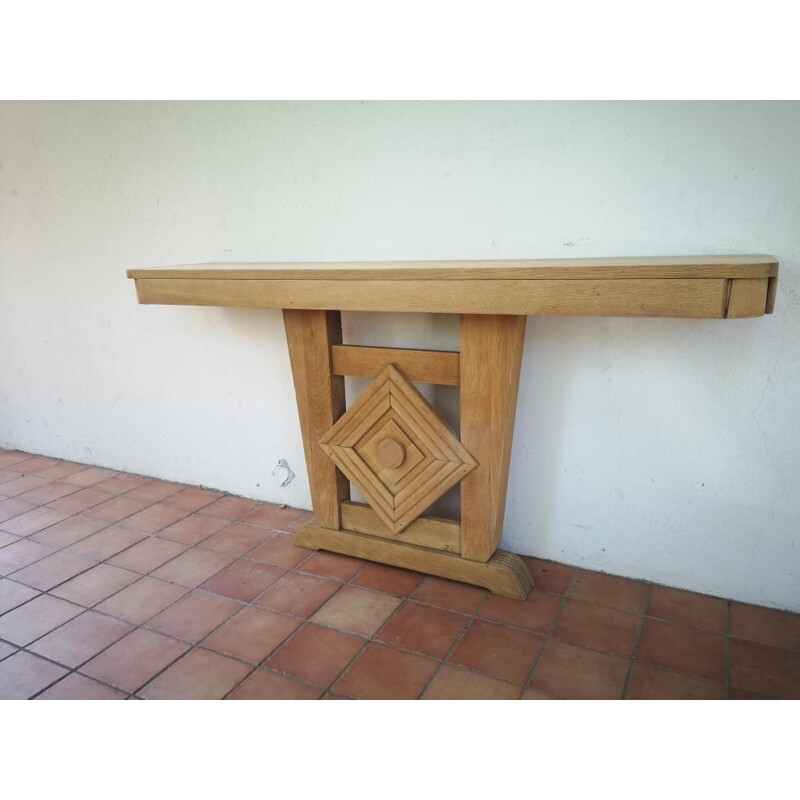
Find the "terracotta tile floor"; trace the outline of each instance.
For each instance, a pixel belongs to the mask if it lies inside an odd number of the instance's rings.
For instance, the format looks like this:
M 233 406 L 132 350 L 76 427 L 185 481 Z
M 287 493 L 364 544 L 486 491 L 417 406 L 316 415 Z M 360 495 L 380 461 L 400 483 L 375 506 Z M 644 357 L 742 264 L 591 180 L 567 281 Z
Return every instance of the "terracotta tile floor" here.
M 311 514 L 201 489 L 0 449 L 0 698 L 74 699 L 179 698 L 276 699 L 559 699 L 735 699 L 800 698 L 800 616 L 527 558 L 537 587 L 525 603 L 492 596 L 480 589 L 356 559 L 294 547 L 293 535 Z

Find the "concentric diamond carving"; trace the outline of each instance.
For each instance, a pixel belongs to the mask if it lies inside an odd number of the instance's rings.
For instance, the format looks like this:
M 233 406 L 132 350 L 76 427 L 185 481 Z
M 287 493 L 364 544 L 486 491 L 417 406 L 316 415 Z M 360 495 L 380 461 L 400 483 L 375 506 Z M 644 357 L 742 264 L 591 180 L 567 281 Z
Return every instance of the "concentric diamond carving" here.
M 389 364 L 369 388 L 328 431 L 319 442 L 322 448 L 351 482 L 358 488 L 375 512 L 393 533 L 400 533 L 437 499 L 474 469 L 477 463 L 417 390 L 394 365 Z

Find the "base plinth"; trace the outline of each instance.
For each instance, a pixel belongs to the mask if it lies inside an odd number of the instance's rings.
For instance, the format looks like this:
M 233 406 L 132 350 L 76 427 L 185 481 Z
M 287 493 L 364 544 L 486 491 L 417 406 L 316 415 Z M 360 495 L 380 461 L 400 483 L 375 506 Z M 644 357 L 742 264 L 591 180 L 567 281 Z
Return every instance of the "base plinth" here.
M 534 585 L 529 571 L 523 560 L 517 555 L 497 550 L 487 562 L 472 561 L 457 555 L 404 543 L 381 539 L 348 530 L 334 530 L 320 527 L 312 523 L 303 527 L 296 535 L 295 545 L 311 549 L 322 549 L 416 571 L 483 587 L 495 594 L 514 599 L 525 599 Z

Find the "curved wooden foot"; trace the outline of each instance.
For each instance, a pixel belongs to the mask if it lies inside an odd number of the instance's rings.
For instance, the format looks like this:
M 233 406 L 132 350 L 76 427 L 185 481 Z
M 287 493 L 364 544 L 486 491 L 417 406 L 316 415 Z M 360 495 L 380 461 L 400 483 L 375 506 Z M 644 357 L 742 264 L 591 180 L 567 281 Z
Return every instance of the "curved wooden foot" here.
M 333 530 L 320 527 L 312 523 L 303 527 L 296 535 L 295 545 L 312 549 L 322 549 L 421 572 L 486 588 L 495 594 L 515 599 L 525 600 L 533 586 L 533 581 L 529 571 L 523 560 L 515 554 L 497 550 L 487 562 L 472 561 L 457 555 L 401 542 L 377 538 L 347 530 Z

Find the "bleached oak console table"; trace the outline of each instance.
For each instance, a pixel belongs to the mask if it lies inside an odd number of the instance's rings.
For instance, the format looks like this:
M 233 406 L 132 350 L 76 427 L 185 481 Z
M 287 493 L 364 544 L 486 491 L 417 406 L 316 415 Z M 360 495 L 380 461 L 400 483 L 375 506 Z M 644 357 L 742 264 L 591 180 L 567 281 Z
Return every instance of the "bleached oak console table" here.
M 778 264 L 772 255 L 698 257 L 308 264 L 213 264 L 130 271 L 141 304 L 283 308 L 315 518 L 297 534 L 297 545 L 334 551 L 478 585 L 508 597 L 525 598 L 534 584 L 520 557 L 497 550 L 501 538 L 526 315 L 556 315 L 668 317 L 725 319 L 760 316 L 773 310 Z M 460 352 L 448 352 L 343 345 L 340 311 L 426 312 L 460 314 Z M 442 384 L 460 387 L 460 438 L 448 428 L 411 382 Z M 460 481 L 461 521 L 422 516 L 431 504 Z M 343 382 L 346 375 L 375 378 L 369 389 L 347 410 Z M 361 491 L 368 504 L 350 502 L 350 481 Z

